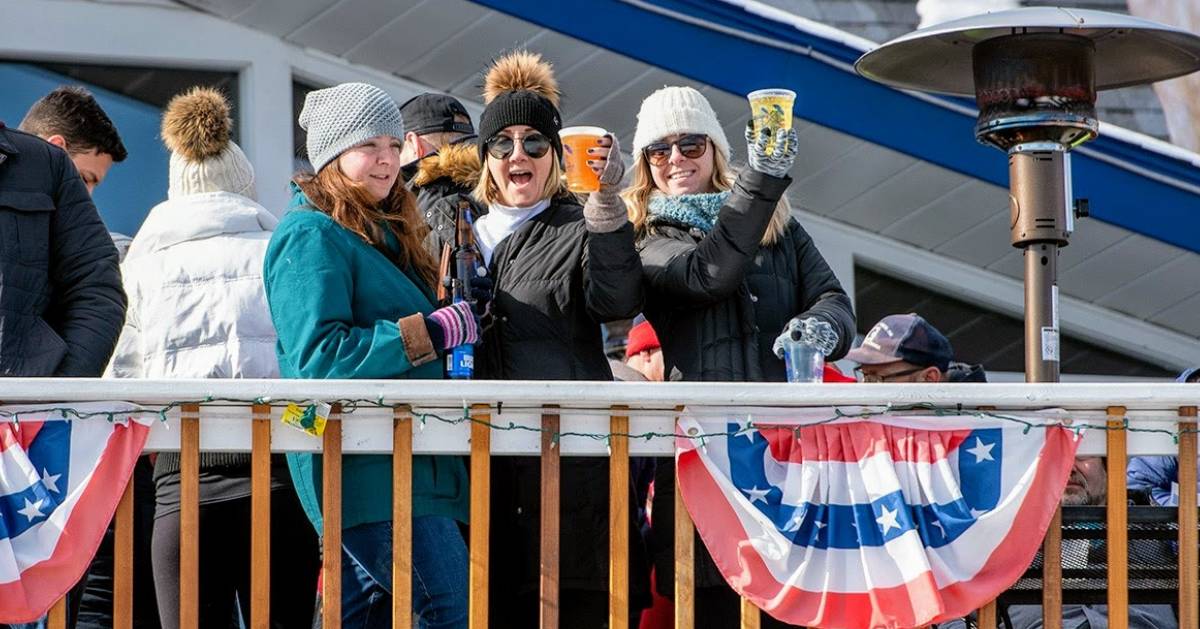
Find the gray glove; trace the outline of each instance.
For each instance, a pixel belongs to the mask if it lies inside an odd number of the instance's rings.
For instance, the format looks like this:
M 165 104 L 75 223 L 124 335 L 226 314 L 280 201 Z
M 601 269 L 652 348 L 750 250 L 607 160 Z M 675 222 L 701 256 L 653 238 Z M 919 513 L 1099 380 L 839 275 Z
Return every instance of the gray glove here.
M 611 140 L 611 147 L 599 147 L 588 150 L 596 152 L 589 161 L 589 165 L 601 169 L 599 173 L 600 190 L 589 195 L 583 209 L 587 230 L 596 233 L 605 233 L 615 231 L 624 225 L 628 220 L 626 207 L 619 194 L 621 181 L 624 175 L 624 167 L 616 137 L 608 133 L 605 137 Z
M 767 151 L 773 132 L 768 128 L 764 128 L 759 132 L 759 137 L 755 140 L 752 124 L 748 123 L 745 134 L 748 150 L 748 161 L 751 168 L 756 171 L 772 176 L 781 178 L 787 176 L 795 160 L 798 146 L 798 137 L 795 129 L 779 130 L 774 133 L 775 141 L 772 152 Z
M 777 357 L 783 359 L 786 345 L 790 342 L 798 342 L 818 348 L 825 356 L 829 356 L 837 346 L 839 340 L 839 336 L 830 323 L 817 317 L 809 317 L 803 318 L 797 317 L 790 320 L 784 330 L 776 339 L 773 345 L 773 350 Z

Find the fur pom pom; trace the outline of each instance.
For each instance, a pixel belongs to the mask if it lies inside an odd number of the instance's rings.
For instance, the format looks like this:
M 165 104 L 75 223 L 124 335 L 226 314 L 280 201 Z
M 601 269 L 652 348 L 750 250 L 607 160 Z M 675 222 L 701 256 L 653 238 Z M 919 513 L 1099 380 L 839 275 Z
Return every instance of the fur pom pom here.
M 546 98 L 557 108 L 559 104 L 559 88 L 553 73 L 552 65 L 543 59 L 540 54 L 521 50 L 509 53 L 493 62 L 486 75 L 483 94 L 485 103 L 489 103 L 503 92 L 524 90 L 535 92 Z
M 169 102 L 162 123 L 161 135 L 168 149 L 189 161 L 200 161 L 219 154 L 229 145 L 232 127 L 229 104 L 221 93 L 214 89 L 205 87 L 195 87 L 187 92 L 176 96 Z

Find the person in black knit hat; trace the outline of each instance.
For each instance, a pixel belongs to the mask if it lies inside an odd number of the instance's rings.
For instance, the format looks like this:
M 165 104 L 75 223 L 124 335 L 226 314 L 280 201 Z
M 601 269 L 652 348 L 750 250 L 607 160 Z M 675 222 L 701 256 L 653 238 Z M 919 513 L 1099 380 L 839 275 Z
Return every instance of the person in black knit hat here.
M 476 239 L 494 286 L 491 321 L 476 352 L 477 376 L 486 379 L 541 380 L 612 380 L 604 351 L 600 323 L 634 317 L 642 306 L 641 270 L 632 229 L 617 191 L 624 170 L 620 159 L 606 160 L 608 154 L 620 155 L 614 139 L 608 135 L 594 151 L 602 187 L 582 205 L 564 188 L 561 160 L 559 91 L 550 65 L 537 54 L 519 51 L 497 60 L 487 73 L 484 91 L 486 106 L 479 123 L 481 170 L 474 196 L 488 211 L 475 222 Z M 540 487 L 538 459 L 525 457 L 494 457 L 492 463 L 491 619 L 495 627 L 537 627 L 539 556 Z M 598 628 L 606 624 L 608 593 L 608 461 L 603 458 L 569 458 L 562 461 L 561 482 L 560 604 L 561 626 L 582 629 Z M 631 574 L 630 610 L 634 613 L 649 602 L 648 564 L 633 517 L 629 518 Z

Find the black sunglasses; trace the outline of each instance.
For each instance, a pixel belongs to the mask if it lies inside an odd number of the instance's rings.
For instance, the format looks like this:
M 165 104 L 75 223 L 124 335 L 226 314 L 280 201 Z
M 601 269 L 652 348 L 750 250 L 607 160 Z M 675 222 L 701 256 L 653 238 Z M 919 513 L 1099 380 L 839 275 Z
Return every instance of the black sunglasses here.
M 552 147 L 551 141 L 545 136 L 539 133 L 531 133 L 521 138 L 523 152 L 531 158 L 536 159 L 540 158 L 547 154 Z M 511 156 L 515 149 L 515 142 L 513 138 L 503 135 L 497 135 L 486 142 L 487 152 L 495 159 L 506 159 Z
M 658 142 L 647 145 L 643 150 L 646 159 L 654 166 L 662 166 L 670 157 L 673 147 L 677 146 L 683 156 L 689 159 L 697 159 L 705 154 L 708 144 L 708 136 L 701 134 L 690 134 L 681 137 L 673 142 Z

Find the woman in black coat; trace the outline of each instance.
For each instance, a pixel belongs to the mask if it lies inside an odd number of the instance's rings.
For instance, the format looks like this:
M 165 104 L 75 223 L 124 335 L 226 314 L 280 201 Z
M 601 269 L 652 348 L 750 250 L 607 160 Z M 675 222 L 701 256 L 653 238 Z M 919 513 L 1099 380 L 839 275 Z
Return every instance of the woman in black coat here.
M 534 53 L 516 52 L 497 60 L 485 77 L 485 108 L 480 121 L 481 172 L 473 196 L 488 211 L 475 221 L 474 230 L 494 291 L 482 343 L 476 351 L 476 376 L 485 379 L 527 380 L 613 380 L 603 349 L 600 323 L 636 316 L 642 306 L 642 275 L 632 229 L 617 191 L 622 171 L 618 160 L 600 177 L 603 187 L 582 206 L 565 189 L 562 178 L 558 91 L 550 66 Z M 537 627 L 539 573 L 540 463 L 535 457 L 496 457 L 492 459 L 491 604 L 493 627 Z M 585 629 L 605 627 L 608 607 L 608 459 L 571 457 L 561 463 L 560 614 L 561 626 Z M 631 611 L 649 603 L 649 563 L 634 521 L 630 519 Z M 610 137 L 594 149 L 601 160 L 615 144 Z
M 805 230 L 790 214 L 783 196 L 792 179 L 787 175 L 794 160 L 797 142 L 795 131 L 766 130 L 757 139 L 747 130 L 749 166 L 735 178 L 729 166 L 729 144 L 711 106 L 699 92 L 689 87 L 666 87 L 649 96 L 642 104 L 634 140 L 634 171 L 631 185 L 623 194 L 636 230 L 646 286 L 645 313 L 661 341 L 666 374 L 688 381 L 785 382 L 785 367 L 778 353 L 784 340 L 807 327 L 822 329 L 829 360 L 843 357 L 855 336 L 855 320 L 849 298 Z M 667 596 L 673 583 L 672 545 L 674 473 L 671 464 L 658 465 L 653 523 L 658 587 Z M 696 627 L 737 627 L 737 597 L 725 586 L 707 554 L 700 549 Z

